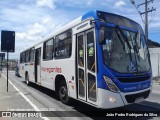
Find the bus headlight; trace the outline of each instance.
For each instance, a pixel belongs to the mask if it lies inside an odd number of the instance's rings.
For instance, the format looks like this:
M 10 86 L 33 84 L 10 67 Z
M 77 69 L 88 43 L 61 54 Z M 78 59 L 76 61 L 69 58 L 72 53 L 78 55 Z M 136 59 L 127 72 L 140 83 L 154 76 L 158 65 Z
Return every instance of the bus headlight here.
M 103 76 L 104 79 L 109 88 L 112 92 L 118 92 L 119 94 L 120 90 L 119 89 L 114 83 L 111 79 L 105 76 Z
M 110 96 L 109 99 L 110 102 L 112 103 L 116 103 L 116 99 L 115 98 Z

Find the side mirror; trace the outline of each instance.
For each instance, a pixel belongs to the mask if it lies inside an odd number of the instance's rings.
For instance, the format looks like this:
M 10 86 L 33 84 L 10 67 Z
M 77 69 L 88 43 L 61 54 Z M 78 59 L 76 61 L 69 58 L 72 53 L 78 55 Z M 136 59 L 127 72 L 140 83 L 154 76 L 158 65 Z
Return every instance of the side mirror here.
M 100 29 L 99 32 L 99 43 L 103 43 L 105 39 L 105 30 L 104 29 Z

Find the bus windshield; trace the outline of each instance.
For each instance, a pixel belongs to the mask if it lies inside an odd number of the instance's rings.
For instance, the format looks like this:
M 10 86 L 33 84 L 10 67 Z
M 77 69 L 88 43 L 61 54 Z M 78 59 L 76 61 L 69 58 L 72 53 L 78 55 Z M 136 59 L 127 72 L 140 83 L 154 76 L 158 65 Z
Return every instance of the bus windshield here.
M 136 73 L 145 72 L 149 71 L 150 67 L 149 56 L 148 48 L 147 48 L 145 39 L 144 35 L 141 34 L 137 32 L 133 32 L 125 30 L 119 29 L 121 28 L 106 27 L 105 30 L 106 31 L 105 36 L 106 40 L 102 43 L 103 57 L 105 65 L 118 72 L 123 73 Z

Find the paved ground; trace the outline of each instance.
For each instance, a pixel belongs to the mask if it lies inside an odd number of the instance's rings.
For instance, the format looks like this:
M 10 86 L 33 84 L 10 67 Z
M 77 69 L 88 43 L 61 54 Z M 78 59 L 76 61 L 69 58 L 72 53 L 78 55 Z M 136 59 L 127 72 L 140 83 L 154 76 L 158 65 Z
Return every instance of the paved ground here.
M 11 79 L 9 77 L 8 88 L 8 93 L 7 90 L 7 83 L 6 76 L 2 74 L 0 78 L 0 111 L 6 111 L 8 112 L 11 111 L 17 111 L 17 114 L 12 112 L 7 114 L 12 116 L 12 118 L 8 117 L 6 117 L 5 118 L 6 114 L 5 112 L 0 112 L 0 119 L 1 120 L 10 120 L 10 119 L 14 120 L 18 120 L 24 118 L 22 119 L 37 120 L 49 120 L 49 118 L 45 117 L 43 117 L 43 114 L 34 112 L 31 111 L 41 111 L 38 108 L 32 101 L 36 101 L 32 99 L 34 98 L 29 97 L 31 98 L 25 97 L 30 95 L 27 92 L 16 85 L 15 84 L 11 84 L 14 82 L 9 80 Z M 36 104 L 39 105 L 40 108 L 45 108 L 45 107 L 37 102 Z M 54 120 L 59 120 L 59 119 L 55 117 Z M 24 111 L 29 111 L 29 112 L 24 113 Z M 16 115 L 19 115 L 19 117 L 16 117 Z M 23 116 L 28 116 L 30 117 L 25 117 Z M 1 117 L 1 116 L 5 116 L 3 117 Z M 23 112 L 19 112 L 22 111 L 23 111 Z M 34 117 L 35 116 L 37 117 Z
M 136 111 L 160 111 L 160 85 L 154 85 L 153 88 L 153 92 L 150 96 L 150 98 L 141 103 L 128 106 L 120 108 L 109 110 L 100 110 L 75 100 L 73 100 L 70 106 L 62 104 L 58 99 L 53 91 L 47 89 L 33 84 L 30 86 L 26 86 L 25 82 L 23 78 L 17 78 L 14 74 L 14 72 L 9 72 L 9 79 L 13 85 L 12 86 L 9 82 L 9 91 L 7 94 L 6 89 L 6 80 L 4 76 L 3 75 L 0 79 L 0 111 L 5 111 L 9 109 L 9 108 L 16 109 L 35 109 L 37 112 L 37 109 L 41 110 L 45 108 L 52 109 L 58 111 L 63 111 L 65 112 L 61 112 L 55 113 L 57 112 L 51 112 L 50 116 L 77 116 L 75 117 L 61 117 L 35 118 L 28 118 L 32 120 L 37 119 L 48 119 L 53 120 L 58 119 L 62 119 L 68 120 L 72 119 L 77 120 L 98 120 L 101 118 L 94 117 L 93 118 L 94 114 L 101 113 L 99 114 L 105 113 L 109 113 L 109 111 L 123 111 L 127 112 Z M 149 117 L 129 118 L 125 117 L 125 119 L 135 120 L 149 120 L 151 119 L 155 120 L 159 120 L 160 118 L 151 116 L 153 117 Z M 107 117 L 103 118 L 100 119 L 111 120 L 117 120 L 117 118 Z M 2 119 L 0 116 L 0 120 L 8 120 L 8 118 Z M 25 98 L 20 94 L 22 94 L 27 97 Z M 120 117 L 122 118 L 118 118 L 124 120 L 124 117 Z M 96 109 L 96 113 L 92 111 Z M 13 119 L 17 120 L 17 118 L 11 118 Z M 5 71 L 3 74 L 6 75 Z M 16 88 L 13 87 L 14 84 Z M 20 92 L 17 91 L 18 88 Z M 71 112 L 66 112 L 68 111 L 73 111 Z M 28 99 L 29 101 L 25 100 Z
M 9 84 L 8 88 L 9 90 L 7 93 L 7 82 L 3 75 L 2 75 L 0 79 L 0 111 L 9 111 L 15 109 L 15 110 L 22 109 L 26 110 L 29 109 L 33 109 L 33 108 L 20 94 L 9 82 L 8 86 Z M 39 117 L 37 118 L 29 118 L 30 120 L 34 119 L 35 120 L 39 120 L 43 119 Z M 19 119 L 21 118 L 11 118 L 15 120 Z M 8 118 L 3 118 L 4 120 L 6 119 L 10 119 Z M 4 112 L 3 115 L 5 115 Z

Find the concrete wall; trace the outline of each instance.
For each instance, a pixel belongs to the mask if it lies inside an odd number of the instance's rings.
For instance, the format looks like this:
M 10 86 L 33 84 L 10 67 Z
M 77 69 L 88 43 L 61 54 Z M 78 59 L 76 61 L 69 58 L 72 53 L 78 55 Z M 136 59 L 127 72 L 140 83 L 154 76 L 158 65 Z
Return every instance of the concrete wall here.
M 149 48 L 151 62 L 152 68 L 153 77 L 160 77 L 160 48 Z

